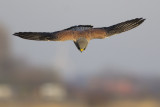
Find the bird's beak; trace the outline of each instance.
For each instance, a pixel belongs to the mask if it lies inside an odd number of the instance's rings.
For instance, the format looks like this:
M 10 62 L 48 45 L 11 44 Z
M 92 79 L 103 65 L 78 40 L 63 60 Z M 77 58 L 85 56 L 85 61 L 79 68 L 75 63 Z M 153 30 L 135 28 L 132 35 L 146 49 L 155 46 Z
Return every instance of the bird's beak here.
M 83 50 L 85 49 L 80 49 L 81 52 L 85 51 Z

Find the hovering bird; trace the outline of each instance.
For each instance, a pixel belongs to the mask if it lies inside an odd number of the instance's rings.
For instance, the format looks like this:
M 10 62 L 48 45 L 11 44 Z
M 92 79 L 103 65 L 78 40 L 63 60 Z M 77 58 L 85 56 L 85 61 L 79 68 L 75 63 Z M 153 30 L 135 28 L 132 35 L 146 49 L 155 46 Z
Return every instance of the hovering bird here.
M 142 18 L 138 18 L 130 20 L 111 26 L 107 27 L 96 28 L 92 28 L 94 27 L 90 25 L 83 25 L 73 26 L 69 28 L 63 30 L 52 32 L 19 32 L 12 35 L 18 36 L 25 39 L 41 41 L 63 41 L 72 40 L 75 44 L 76 46 L 81 52 L 85 50 L 90 40 L 95 39 L 103 39 L 111 36 L 117 34 L 130 30 L 138 26 L 144 22 L 146 20 Z

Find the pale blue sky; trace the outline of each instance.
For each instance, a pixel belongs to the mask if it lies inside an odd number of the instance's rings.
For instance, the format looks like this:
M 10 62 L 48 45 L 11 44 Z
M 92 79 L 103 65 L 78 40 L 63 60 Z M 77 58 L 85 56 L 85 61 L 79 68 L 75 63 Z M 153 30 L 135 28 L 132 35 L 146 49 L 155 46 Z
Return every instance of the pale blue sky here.
M 160 5 L 159 7 L 160 1 L 158 0 L 0 0 L 0 22 L 6 25 L 9 31 L 10 37 L 12 41 L 12 46 L 14 54 L 20 57 L 24 57 L 30 62 L 34 64 L 44 64 L 48 66 L 57 66 L 68 75 L 76 73 L 70 71 L 81 71 L 82 73 L 87 71 L 91 72 L 112 66 L 121 68 L 130 69 L 137 72 L 142 71 L 150 71 L 155 72 L 160 71 L 160 37 L 159 33 L 160 13 L 159 15 Z M 38 32 L 51 32 L 63 29 L 74 25 L 83 24 L 88 24 L 92 25 L 96 27 L 100 27 L 109 26 L 124 21 L 132 19 L 139 17 L 143 17 L 147 19 L 142 25 L 130 31 L 102 40 L 94 40 L 90 42 L 85 52 L 81 54 L 77 49 L 72 41 L 62 42 L 41 42 L 25 40 L 11 35 L 15 32 L 25 32 L 29 31 Z

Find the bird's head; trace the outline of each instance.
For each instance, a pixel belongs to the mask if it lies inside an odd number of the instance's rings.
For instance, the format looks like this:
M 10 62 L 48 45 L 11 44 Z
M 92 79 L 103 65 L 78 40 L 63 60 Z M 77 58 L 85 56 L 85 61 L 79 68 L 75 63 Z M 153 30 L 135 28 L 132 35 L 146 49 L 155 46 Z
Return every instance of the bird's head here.
M 78 39 L 74 42 L 76 46 L 78 49 L 79 50 L 82 52 L 85 50 L 88 44 L 88 40 L 84 38 L 80 38 Z

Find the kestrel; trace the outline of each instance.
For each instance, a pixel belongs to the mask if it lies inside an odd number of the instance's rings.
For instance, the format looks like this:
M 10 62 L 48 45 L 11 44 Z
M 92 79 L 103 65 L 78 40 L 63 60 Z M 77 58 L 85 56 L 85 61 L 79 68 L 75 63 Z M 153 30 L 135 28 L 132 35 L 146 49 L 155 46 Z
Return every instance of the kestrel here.
M 73 26 L 69 28 L 63 30 L 52 32 L 21 32 L 13 34 L 13 35 L 18 36 L 25 39 L 41 41 L 63 41 L 72 40 L 75 44 L 76 46 L 81 52 L 85 50 L 90 40 L 95 39 L 103 39 L 111 36 L 117 34 L 130 30 L 138 26 L 144 22 L 146 20 L 142 18 L 137 18 L 135 19 L 129 20 L 112 26 L 106 27 L 97 28 L 93 28 L 93 26 L 89 25 L 83 25 Z

